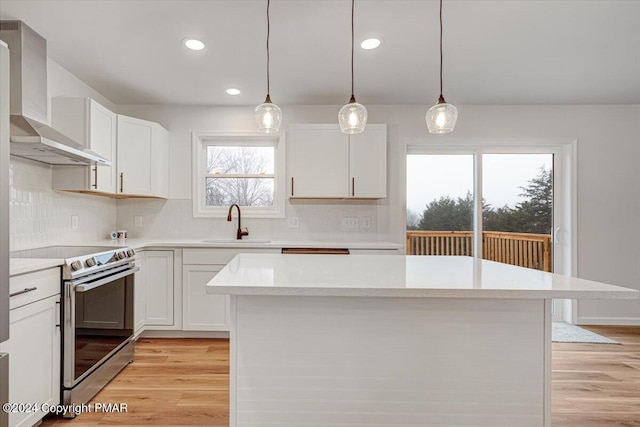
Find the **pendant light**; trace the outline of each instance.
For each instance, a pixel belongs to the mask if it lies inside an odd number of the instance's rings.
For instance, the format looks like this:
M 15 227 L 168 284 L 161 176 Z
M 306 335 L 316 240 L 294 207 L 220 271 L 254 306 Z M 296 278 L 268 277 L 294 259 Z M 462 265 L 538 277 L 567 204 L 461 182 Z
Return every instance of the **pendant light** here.
M 429 132 L 436 134 L 448 133 L 454 130 L 458 116 L 457 108 L 452 104 L 447 103 L 443 96 L 443 75 L 442 71 L 443 65 L 442 42 L 443 29 L 442 28 L 442 0 L 440 0 L 440 95 L 437 104 L 430 108 L 427 112 L 425 118 Z
M 281 110 L 277 105 L 272 103 L 270 96 L 270 54 L 269 49 L 270 27 L 269 11 L 270 5 L 270 0 L 267 0 L 267 10 L 266 14 L 267 18 L 267 42 L 266 46 L 267 56 L 267 93 L 265 101 L 255 108 L 255 120 L 258 131 L 262 133 L 278 133 L 282 118 L 282 114 Z
M 351 97 L 349 103 L 343 106 L 338 113 L 338 118 L 340 126 L 342 132 L 348 134 L 355 134 L 363 132 L 365 128 L 368 114 L 366 108 L 361 104 L 357 103 L 354 93 L 354 12 L 355 0 L 352 0 L 351 21 Z

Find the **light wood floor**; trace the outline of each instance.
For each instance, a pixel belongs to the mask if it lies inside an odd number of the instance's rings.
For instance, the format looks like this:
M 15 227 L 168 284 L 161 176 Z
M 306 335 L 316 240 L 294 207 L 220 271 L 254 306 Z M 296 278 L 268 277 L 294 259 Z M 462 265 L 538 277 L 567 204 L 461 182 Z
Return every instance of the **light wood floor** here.
M 128 367 L 94 398 L 94 402 L 128 403 L 128 413 L 85 413 L 72 420 L 46 420 L 42 426 L 66 426 L 73 427 L 105 425 L 133 426 L 138 425 L 171 426 L 194 425 L 217 427 L 228 426 L 228 378 L 229 348 L 227 340 L 181 339 L 141 339 L 137 345 L 134 363 Z M 589 329 L 619 341 L 623 345 L 581 344 L 553 344 L 553 427 L 621 427 L 640 426 L 640 327 L 589 327 Z
M 552 401 L 553 427 L 621 427 L 640 426 L 640 327 L 594 327 L 586 328 L 618 341 L 623 345 L 583 344 L 574 344 L 554 343 L 552 355 Z

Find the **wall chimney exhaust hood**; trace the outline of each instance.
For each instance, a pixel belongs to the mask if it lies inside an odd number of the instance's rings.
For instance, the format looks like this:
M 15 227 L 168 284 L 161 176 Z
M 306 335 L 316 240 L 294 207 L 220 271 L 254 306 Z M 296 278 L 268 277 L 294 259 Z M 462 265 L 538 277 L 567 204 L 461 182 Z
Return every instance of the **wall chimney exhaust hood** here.
M 7 43 L 10 53 L 10 149 L 11 155 L 54 165 L 101 165 L 110 166 L 111 162 L 92 152 L 65 135 L 47 125 L 48 120 L 47 67 L 47 53 L 46 40 L 21 21 L 0 21 L 0 38 Z

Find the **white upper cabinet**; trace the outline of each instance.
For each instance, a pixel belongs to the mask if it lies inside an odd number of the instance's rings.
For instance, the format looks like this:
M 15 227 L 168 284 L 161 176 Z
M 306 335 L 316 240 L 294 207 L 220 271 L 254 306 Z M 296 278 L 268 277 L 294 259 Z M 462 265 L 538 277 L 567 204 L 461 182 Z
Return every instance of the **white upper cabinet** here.
M 151 122 L 146 121 L 126 116 L 118 115 L 118 152 L 117 161 L 118 183 L 118 194 L 152 195 L 151 165 L 152 165 L 151 159 L 153 126 Z
M 349 168 L 351 175 L 351 191 L 350 196 L 358 198 L 386 198 L 387 138 L 386 125 L 368 125 L 363 133 L 350 135 L 350 143 Z
M 115 114 L 91 98 L 67 98 L 57 97 L 52 99 L 52 126 L 92 151 L 112 162 L 112 166 L 53 166 L 53 188 L 57 190 L 96 194 L 122 198 L 133 197 L 168 198 L 168 131 L 158 124 L 153 122 Z
M 118 115 L 117 122 L 117 194 L 137 196 L 168 197 L 168 140 L 167 131 L 156 123 L 126 116 Z
M 386 154 L 387 150 L 386 125 L 368 125 L 363 133 L 354 135 L 343 134 L 337 125 L 290 125 L 288 139 L 291 180 L 289 196 L 292 198 L 377 199 L 386 197 Z
M 291 125 L 289 131 L 289 140 L 291 167 L 291 190 L 289 195 L 293 197 L 324 198 L 347 197 L 349 193 L 349 140 L 348 135 L 341 133 L 334 125 Z
M 56 97 L 51 100 L 52 106 L 51 118 L 53 127 L 102 157 L 113 162 L 113 166 L 92 166 L 84 168 L 74 166 L 53 167 L 53 184 L 55 189 L 96 192 L 112 194 L 116 192 L 116 131 L 117 115 L 91 98 L 68 98 Z
M 152 193 L 154 197 L 168 198 L 169 194 L 169 132 L 163 127 L 156 123 L 152 123 L 152 132 L 153 144 L 151 152 L 151 166 Z
M 60 131 L 75 141 L 82 144 L 88 149 L 109 160 L 115 160 L 116 142 L 116 114 L 112 112 L 91 98 L 74 98 L 54 97 L 51 101 L 51 117 L 52 127 Z

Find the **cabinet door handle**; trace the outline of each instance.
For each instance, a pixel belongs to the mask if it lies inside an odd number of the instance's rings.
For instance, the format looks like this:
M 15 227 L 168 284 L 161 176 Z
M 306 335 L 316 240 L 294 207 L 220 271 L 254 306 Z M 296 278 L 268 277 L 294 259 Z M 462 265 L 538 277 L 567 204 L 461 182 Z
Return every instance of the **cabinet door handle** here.
M 291 180 L 291 196 L 294 196 L 294 177 L 292 177 Z
M 96 189 L 97 189 L 98 179 L 98 167 L 99 166 L 95 165 L 94 170 L 94 184 L 92 186 Z
M 355 196 L 355 177 L 352 177 L 352 196 Z
M 120 192 L 123 193 L 123 174 L 121 171 L 120 176 Z
M 29 288 L 26 288 L 23 290 L 12 293 L 8 296 L 12 297 L 27 293 L 33 291 L 37 289 L 37 287 L 33 287 Z

